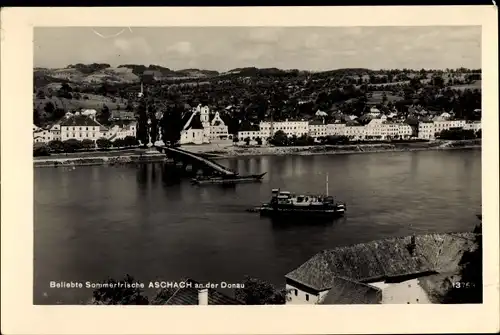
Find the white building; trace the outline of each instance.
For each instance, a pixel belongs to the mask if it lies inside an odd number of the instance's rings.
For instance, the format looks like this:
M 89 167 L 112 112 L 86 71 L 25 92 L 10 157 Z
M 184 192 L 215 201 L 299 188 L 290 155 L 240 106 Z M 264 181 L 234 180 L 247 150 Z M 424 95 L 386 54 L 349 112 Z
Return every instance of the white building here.
M 308 121 L 278 121 L 272 123 L 268 121 L 264 121 L 260 122 L 259 126 L 259 130 L 238 131 L 238 138 L 242 140 L 248 137 L 252 140 L 256 139 L 258 137 L 264 141 L 271 137 L 271 130 L 273 135 L 278 131 L 282 131 L 289 137 L 294 137 L 292 136 L 300 137 L 304 135 L 309 135 L 310 131 Z
M 34 131 L 33 132 L 33 137 L 34 143 L 46 143 L 52 140 L 53 140 L 53 135 L 49 129 L 45 129 L 39 128 Z
M 239 140 L 243 140 L 247 138 L 247 137 L 251 140 L 256 140 L 257 138 L 261 138 L 263 142 L 266 141 L 269 136 L 265 137 L 267 136 L 264 135 L 268 133 L 264 133 L 259 130 L 255 130 L 255 131 L 250 130 L 248 131 L 239 131 L 237 136 Z
M 344 136 L 346 132 L 346 123 L 336 122 L 335 123 L 331 123 L 327 124 L 327 136 Z
M 466 120 L 442 120 L 440 121 L 434 121 L 435 129 L 437 133 L 441 132 L 443 130 L 448 130 L 454 128 L 458 128 L 456 129 L 462 128 L 466 125 Z
M 272 132 L 273 134 L 281 130 L 289 137 L 295 136 L 299 137 L 304 135 L 308 135 L 309 131 L 309 121 L 289 121 L 287 120 L 285 121 L 272 122 Z M 271 122 L 264 121 L 259 124 L 260 132 L 263 137 L 267 138 L 271 136 Z
M 469 122 L 466 122 L 466 123 L 463 128 L 465 130 L 472 130 L 476 132 L 479 130 L 481 130 L 481 121 L 473 121 Z
M 315 255 L 303 264 L 285 276 L 287 295 L 287 304 L 426 304 L 435 302 L 428 287 L 421 284 L 421 280 L 442 281 L 448 280 L 438 274 L 444 272 L 451 275 L 459 272 L 461 258 L 464 252 L 475 250 L 474 233 L 457 233 L 455 234 L 434 234 L 402 237 L 376 241 L 329 250 L 325 250 Z M 435 282 L 440 286 L 447 283 Z
M 412 129 L 410 125 L 403 123 L 396 123 L 385 121 L 388 119 L 384 116 L 379 119 L 374 119 L 369 122 L 365 127 L 365 139 L 379 139 L 383 140 L 394 139 L 409 139 L 412 135 Z
M 229 138 L 228 127 L 224 122 L 220 116 L 219 112 L 216 112 L 214 117 L 210 122 L 210 139 L 225 139 Z
M 60 128 L 61 140 L 64 141 L 70 139 L 74 139 L 81 140 L 85 139 L 96 140 L 102 137 L 101 130 L 101 125 L 91 117 L 75 113 L 75 115 L 67 117 L 60 124 Z
M 97 114 L 97 111 L 94 109 L 85 109 L 81 111 L 81 115 L 88 116 L 94 119 L 94 121 Z
M 436 138 L 436 134 L 444 130 L 457 129 L 471 130 L 478 131 L 481 127 L 481 122 L 479 121 L 453 120 L 440 120 L 442 121 L 437 121 L 419 122 L 418 127 L 418 138 L 423 139 L 432 140 Z
M 203 107 L 199 104 L 191 113 L 189 118 L 185 124 L 181 132 L 180 144 L 199 144 L 210 143 L 210 133 L 209 112 L 208 107 Z M 194 121 L 197 117 L 202 124 L 198 125 Z
M 137 129 L 137 125 L 135 121 L 129 123 L 122 126 L 115 125 L 109 128 L 103 126 L 100 128 L 102 136 L 100 136 L 110 140 L 121 139 L 123 139 L 128 136 L 136 137 Z
M 419 122 L 418 125 L 418 133 L 417 137 L 420 139 L 425 139 L 430 140 L 435 138 L 435 126 L 434 122 L 430 121 L 425 121 L 427 122 Z
M 219 112 L 216 112 L 211 119 L 210 111 L 208 106 L 203 106 L 200 104 L 192 110 L 189 118 L 185 124 L 181 133 L 181 137 L 180 144 L 185 144 L 192 143 L 197 144 L 210 143 L 212 140 L 225 139 L 229 138 L 228 128 L 220 116 Z M 201 123 L 201 127 L 196 126 L 192 127 L 192 123 L 195 118 L 199 118 Z
M 366 135 L 366 130 L 365 126 L 357 125 L 346 125 L 344 129 L 344 134 L 341 135 L 347 136 L 350 140 L 364 140 Z
M 61 140 L 61 125 L 58 123 L 54 123 L 50 129 L 50 130 L 52 134 L 53 140 Z
M 325 124 L 324 119 L 323 120 L 323 121 L 318 120 L 314 120 L 309 122 L 309 136 L 313 138 L 325 137 L 329 135 L 328 132 L 328 124 Z
M 94 141 L 100 138 L 106 138 L 110 140 L 118 139 L 122 139 L 128 136 L 136 137 L 137 130 L 137 126 L 135 121 L 127 124 L 122 127 L 117 125 L 109 128 L 103 126 L 95 120 L 95 113 L 89 113 L 86 115 L 78 112 L 74 114 L 68 112 L 64 118 L 47 129 L 36 129 L 33 133 L 35 143 L 43 142 L 47 143 L 53 140 L 58 140 L 65 141 L 69 139 L 75 139 L 80 140 L 88 139 Z

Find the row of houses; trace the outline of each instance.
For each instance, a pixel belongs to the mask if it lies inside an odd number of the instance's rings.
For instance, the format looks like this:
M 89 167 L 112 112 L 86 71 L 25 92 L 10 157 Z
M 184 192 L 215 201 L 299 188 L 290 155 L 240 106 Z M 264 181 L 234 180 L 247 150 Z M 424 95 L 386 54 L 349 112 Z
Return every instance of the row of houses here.
M 465 120 L 447 120 L 423 122 L 419 122 L 417 126 L 412 126 L 408 123 L 396 121 L 391 121 L 387 116 L 383 115 L 381 117 L 373 119 L 366 125 L 361 125 L 354 122 L 345 122 L 337 121 L 333 123 L 326 123 L 320 120 L 306 121 L 292 121 L 272 122 L 264 121 L 259 124 L 258 129 L 252 130 L 247 130 L 238 132 L 238 138 L 242 139 L 249 138 L 254 141 L 257 138 L 266 139 L 270 137 L 278 131 L 282 131 L 289 137 L 295 136 L 299 137 L 305 135 L 315 138 L 330 136 L 346 136 L 353 140 L 380 140 L 417 138 L 430 140 L 435 139 L 436 134 L 444 130 L 455 129 L 464 129 L 478 131 L 481 127 L 481 121 L 470 122 Z
M 431 140 L 435 138 L 436 134 L 444 130 L 457 129 L 471 130 L 475 132 L 481 129 L 481 121 L 474 121 L 470 122 L 465 120 L 440 120 L 438 121 L 419 122 L 418 127 L 418 138 Z
M 95 110 L 85 110 L 81 112 L 71 113 L 67 113 L 64 118 L 47 128 L 40 128 L 33 124 L 33 138 L 35 143 L 47 143 L 53 140 L 57 140 L 64 141 L 70 139 L 82 140 L 86 139 L 94 141 L 101 138 L 105 138 L 111 140 L 122 139 L 128 136 L 136 137 L 137 126 L 135 120 L 122 125 L 115 125 L 108 127 L 101 125 L 95 118 L 96 115 Z

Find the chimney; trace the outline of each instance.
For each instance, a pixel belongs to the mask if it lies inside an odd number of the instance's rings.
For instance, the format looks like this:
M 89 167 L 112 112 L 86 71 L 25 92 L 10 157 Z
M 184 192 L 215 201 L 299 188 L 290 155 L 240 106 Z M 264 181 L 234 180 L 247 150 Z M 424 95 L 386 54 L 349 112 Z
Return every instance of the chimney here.
M 199 289 L 198 292 L 198 305 L 208 305 L 208 289 L 204 288 L 206 289 Z

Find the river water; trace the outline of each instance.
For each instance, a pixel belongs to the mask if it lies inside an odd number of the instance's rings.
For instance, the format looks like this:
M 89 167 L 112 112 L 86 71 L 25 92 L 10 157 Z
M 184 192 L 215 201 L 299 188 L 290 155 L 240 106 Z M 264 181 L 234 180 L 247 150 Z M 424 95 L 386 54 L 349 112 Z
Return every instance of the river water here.
M 49 281 L 99 282 L 111 277 L 118 280 L 128 274 L 147 285 L 150 280 L 177 280 L 188 277 L 198 281 L 240 283 L 248 275 L 261 278 L 279 286 L 284 286 L 284 275 L 323 249 L 414 233 L 468 231 L 473 229 L 481 204 L 481 150 L 428 151 L 319 156 L 258 157 L 220 160 L 223 164 L 243 174 L 267 172 L 263 183 L 238 185 L 233 188 L 223 188 L 216 185 L 192 186 L 188 180 L 180 181 L 163 164 L 79 167 L 73 170 L 65 168 L 35 168 L 34 198 L 34 304 L 74 304 L 86 301 L 91 297 L 91 289 L 58 289 L 49 287 Z M 325 193 L 327 172 L 329 176 L 329 193 L 347 203 L 347 216 L 329 224 L 297 223 L 293 225 L 277 224 L 244 210 L 269 199 L 271 188 L 279 188 L 297 192 Z

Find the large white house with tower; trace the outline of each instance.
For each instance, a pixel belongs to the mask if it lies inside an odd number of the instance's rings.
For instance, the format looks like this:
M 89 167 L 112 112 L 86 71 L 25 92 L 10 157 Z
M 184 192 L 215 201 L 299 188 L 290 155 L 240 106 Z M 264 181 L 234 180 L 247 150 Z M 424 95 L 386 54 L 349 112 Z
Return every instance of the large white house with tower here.
M 202 144 L 209 143 L 215 140 L 229 139 L 228 128 L 218 112 L 211 114 L 208 106 L 203 106 L 200 104 L 191 111 L 184 119 L 186 120 L 181 135 L 180 144 Z M 197 122 L 198 119 L 201 122 Z

